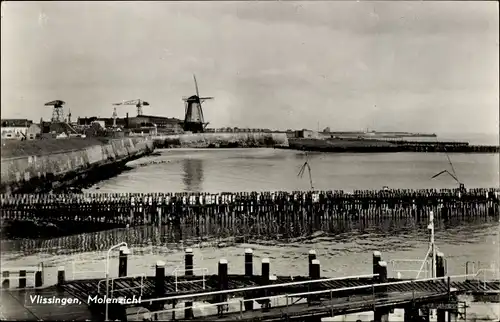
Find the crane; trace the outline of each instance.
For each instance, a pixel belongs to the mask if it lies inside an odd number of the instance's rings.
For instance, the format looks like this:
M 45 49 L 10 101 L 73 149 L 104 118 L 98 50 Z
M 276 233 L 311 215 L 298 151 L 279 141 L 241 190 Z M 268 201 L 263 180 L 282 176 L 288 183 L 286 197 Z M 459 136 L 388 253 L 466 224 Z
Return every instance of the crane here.
M 139 116 L 143 115 L 142 108 L 142 106 L 147 106 L 151 105 L 147 102 L 140 99 L 135 99 L 137 100 L 122 101 L 124 102 L 116 103 L 112 104 L 116 106 L 121 105 L 135 105 L 137 108 L 137 116 Z
M 51 119 L 52 122 L 63 123 L 65 122 L 63 107 L 66 103 L 64 101 L 60 100 L 53 100 L 55 101 L 48 102 L 43 105 L 48 106 L 53 106 L 52 121 Z

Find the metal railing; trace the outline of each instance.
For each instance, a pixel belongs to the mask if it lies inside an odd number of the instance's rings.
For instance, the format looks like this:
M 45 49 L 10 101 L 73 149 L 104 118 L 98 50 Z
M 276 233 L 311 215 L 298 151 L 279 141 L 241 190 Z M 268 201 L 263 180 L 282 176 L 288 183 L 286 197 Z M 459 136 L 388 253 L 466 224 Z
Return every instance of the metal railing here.
M 363 275 L 342 277 L 328 278 L 322 279 L 301 281 L 295 282 L 291 282 L 250 287 L 209 292 L 194 294 L 189 294 L 166 297 L 159 298 L 153 299 L 142 300 L 141 303 L 150 303 L 160 301 L 180 300 L 207 296 L 227 294 L 260 290 L 269 289 L 292 286 L 304 285 L 334 281 L 339 281 L 344 280 L 366 278 L 372 278 L 378 276 L 378 274 L 367 274 Z
M 191 279 L 183 281 L 179 281 L 179 276 L 186 276 L 184 272 L 183 272 L 182 272 L 179 267 L 175 268 L 173 272 L 175 280 L 175 291 L 178 292 L 178 284 L 188 283 L 188 284 L 192 283 L 201 282 L 202 284 L 202 288 L 206 290 L 206 275 L 208 275 L 208 271 L 210 271 L 206 268 L 194 268 L 190 269 L 193 273 L 194 274 L 196 273 L 195 272 L 201 271 L 201 279 Z M 193 275 L 193 277 L 196 276 L 196 275 Z M 183 275 L 179 275 L 179 273 L 181 274 Z
M 333 308 L 348 304 L 350 305 L 357 304 L 374 307 L 389 300 L 393 301 L 411 300 L 415 300 L 415 288 L 412 286 L 412 293 L 401 296 L 393 296 L 390 298 L 376 298 L 377 293 L 374 289 L 386 286 L 401 285 L 407 284 L 412 285 L 434 281 L 441 281 L 448 280 L 447 285 L 442 289 L 442 293 L 450 293 L 457 290 L 450 288 L 450 279 L 469 277 L 466 275 L 457 275 L 435 278 L 431 278 L 416 280 L 403 281 L 364 285 L 351 287 L 338 288 L 325 290 L 286 294 L 267 296 L 248 299 L 232 299 L 227 301 L 197 306 L 196 309 L 214 307 L 218 307 L 218 314 L 222 314 L 222 310 L 227 311 L 230 304 L 239 304 L 239 309 L 240 317 L 243 316 L 244 303 L 251 301 L 259 301 L 285 299 L 285 305 L 275 306 L 279 308 L 285 307 L 288 315 L 288 309 L 294 298 L 302 298 L 309 297 L 314 295 L 329 294 L 330 305 L 328 307 L 332 310 L 331 314 L 333 315 Z M 218 291 L 198 294 L 174 296 L 156 300 L 170 300 L 193 299 L 201 297 L 230 294 L 264 289 L 268 289 L 272 287 L 278 287 L 289 286 L 295 283 L 284 283 L 278 284 L 238 289 Z M 365 289 L 371 289 L 371 295 L 357 295 L 361 300 L 352 302 L 350 296 L 348 302 L 338 303 L 333 303 L 334 298 L 333 294 L 338 292 L 347 291 L 362 290 Z M 159 314 L 169 313 L 178 311 L 185 310 L 185 306 L 181 308 L 173 308 L 147 312 L 144 318 L 147 319 L 153 315 L 157 319 Z M 355 277 L 346 277 L 343 279 L 353 278 Z M 138 311 L 137 317 L 142 312 Z M 308 283 L 314 281 L 304 281 Z M 368 304 L 367 300 L 372 300 Z
M 403 278 L 402 273 L 414 273 L 416 276 L 411 278 L 419 279 L 423 273 L 423 278 L 431 278 L 431 263 L 429 259 L 425 260 L 413 259 L 398 259 L 390 261 L 390 265 L 393 272 L 396 273 L 398 278 Z M 398 267 L 402 264 L 407 264 L 405 263 L 412 264 L 419 264 L 419 269 L 402 269 Z
M 113 293 L 116 291 L 132 290 L 136 289 L 140 289 L 140 297 L 142 297 L 144 288 L 144 281 L 147 279 L 146 274 L 142 273 L 142 274 L 131 275 L 122 277 L 112 278 L 109 279 L 109 286 L 107 287 L 111 286 L 110 295 L 112 299 L 113 297 Z M 117 280 L 132 279 L 136 279 L 134 278 L 140 278 L 140 285 L 138 286 L 124 287 L 116 289 L 114 288 L 116 279 Z M 106 283 L 106 279 L 102 279 L 104 280 L 99 280 L 98 285 L 98 294 L 101 294 L 101 283 Z

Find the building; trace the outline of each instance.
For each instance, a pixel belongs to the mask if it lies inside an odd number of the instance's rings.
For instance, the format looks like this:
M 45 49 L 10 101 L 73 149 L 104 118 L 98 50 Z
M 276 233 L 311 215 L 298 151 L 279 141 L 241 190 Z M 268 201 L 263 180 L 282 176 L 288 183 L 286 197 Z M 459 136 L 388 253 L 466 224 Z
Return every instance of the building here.
M 23 140 L 27 139 L 28 135 L 27 134 L 29 129 L 33 123 L 31 120 L 25 119 L 1 119 L 1 139 L 12 139 Z
M 147 133 L 152 131 L 160 133 L 179 133 L 183 132 L 183 121 L 178 119 L 158 116 L 144 115 L 122 118 L 116 118 L 116 126 L 133 130 L 134 133 L 141 133 L 140 128 L 145 130 L 141 132 Z M 111 128 L 114 124 L 114 119 L 111 118 L 88 117 L 90 118 L 79 118 L 77 122 L 79 126 L 89 126 L 94 122 L 98 122 L 106 128 Z M 154 127 L 157 130 L 153 130 Z
M 42 132 L 41 128 L 38 124 L 34 124 L 34 122 L 27 130 L 27 136 L 26 134 L 28 140 L 33 140 L 39 138 Z
M 319 138 L 319 136 L 317 132 L 311 130 L 303 129 L 304 130 L 299 130 L 295 132 L 295 137 L 298 138 Z

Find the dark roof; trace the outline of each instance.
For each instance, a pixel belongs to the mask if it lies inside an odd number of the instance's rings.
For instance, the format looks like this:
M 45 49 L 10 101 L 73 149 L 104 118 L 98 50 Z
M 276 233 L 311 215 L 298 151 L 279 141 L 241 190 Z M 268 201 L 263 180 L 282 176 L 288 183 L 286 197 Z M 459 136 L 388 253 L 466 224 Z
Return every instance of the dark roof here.
M 1 119 L 1 126 L 4 127 L 23 127 L 31 125 L 33 123 L 32 120 L 24 119 Z
M 176 118 L 172 118 L 160 116 L 146 115 L 140 115 L 135 117 L 136 118 L 142 118 L 140 117 L 154 119 L 159 119 L 167 121 L 170 121 L 181 122 L 181 120 Z

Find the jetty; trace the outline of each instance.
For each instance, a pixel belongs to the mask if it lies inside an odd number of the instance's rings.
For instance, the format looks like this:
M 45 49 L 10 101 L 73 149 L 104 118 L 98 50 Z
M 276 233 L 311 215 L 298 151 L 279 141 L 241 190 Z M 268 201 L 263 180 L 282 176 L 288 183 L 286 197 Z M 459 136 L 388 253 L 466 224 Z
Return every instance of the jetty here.
M 196 267 L 192 248 L 184 251 L 184 267 L 179 267 L 171 274 L 166 274 L 165 262 L 160 260 L 151 264 L 154 274 L 129 275 L 127 271 L 128 258 L 133 252 L 126 243 L 120 243 L 109 248 L 107 260 L 103 262 L 103 277 L 95 279 L 72 279 L 65 266 L 57 267 L 57 285 L 44 285 L 43 270 L 49 270 L 42 264 L 32 268 L 12 268 L 2 267 L 2 305 L 4 318 L 26 320 L 84 318 L 95 320 L 146 321 L 150 320 L 247 321 L 318 321 L 322 318 L 359 312 L 374 311 L 376 321 L 386 321 L 390 310 L 405 309 L 405 321 L 423 321 L 429 316 L 430 308 L 437 308 L 438 322 L 444 322 L 447 315 L 454 321 L 459 315 L 464 315 L 463 304 L 457 299 L 464 294 L 493 299 L 500 294 L 500 281 L 491 278 L 494 269 L 467 270 L 463 275 L 448 276 L 444 253 L 438 252 L 419 261 L 411 277 L 402 278 L 395 265 L 399 260 L 384 261 L 380 252 L 373 252 L 371 264 L 364 275 L 337 277 L 321 277 L 321 262 L 314 249 L 303 255 L 308 262 L 308 272 L 301 276 L 288 276 L 282 268 L 273 268 L 268 257 L 261 260 L 261 274 L 256 276 L 253 249 L 245 249 L 241 259 L 244 263 L 244 273 L 230 274 L 230 263 L 225 259 L 220 259 L 217 266 L 217 274 L 210 275 L 207 268 Z M 63 299 L 74 301 L 66 305 L 41 303 L 41 298 L 50 298 L 57 302 Z M 118 252 L 118 267 L 109 267 L 109 257 Z M 397 274 L 397 278 L 388 276 L 388 270 Z M 271 273 L 279 270 L 281 275 Z
M 93 227 L 96 231 L 106 229 L 147 225 L 180 228 L 194 235 L 204 235 L 215 227 L 223 231 L 229 231 L 237 235 L 245 228 L 247 234 L 292 236 L 298 233 L 311 233 L 316 230 L 332 231 L 335 227 L 344 223 L 355 221 L 368 223 L 389 219 L 394 220 L 409 219 L 419 222 L 427 220 L 431 212 L 435 213 L 436 219 L 445 221 L 456 219 L 485 218 L 498 219 L 500 214 L 500 188 L 488 189 L 394 190 L 360 191 L 349 192 L 339 191 L 255 192 L 247 193 L 158 193 L 148 194 L 130 193 L 92 194 L 28 194 L 0 195 L 1 218 L 6 225 L 23 226 L 23 232 L 27 232 L 29 225 L 43 226 L 47 232 L 53 226 L 62 227 L 71 234 L 85 226 Z
M 500 153 L 500 146 L 486 145 L 471 145 L 467 142 L 447 142 L 443 141 L 429 142 L 422 141 L 400 140 L 365 139 L 347 138 L 323 139 L 311 138 L 288 138 L 288 146 L 280 146 L 277 148 L 307 151 L 330 152 L 388 153 L 395 152 L 443 153 Z

